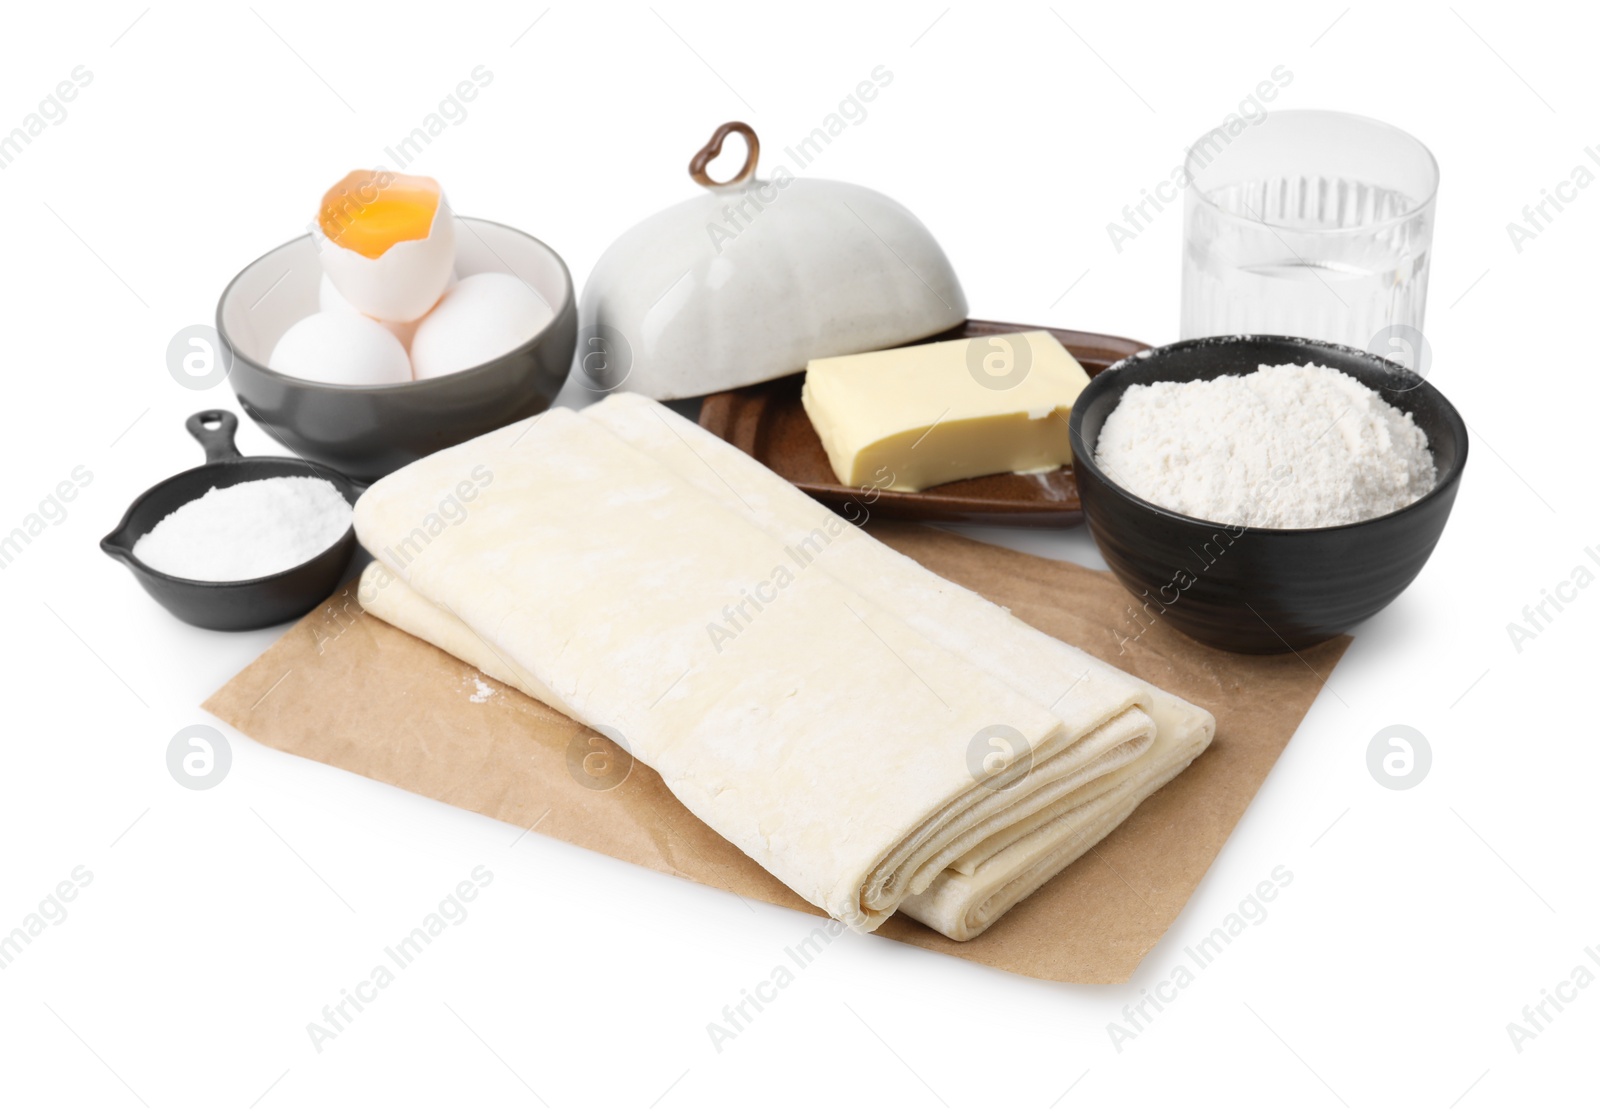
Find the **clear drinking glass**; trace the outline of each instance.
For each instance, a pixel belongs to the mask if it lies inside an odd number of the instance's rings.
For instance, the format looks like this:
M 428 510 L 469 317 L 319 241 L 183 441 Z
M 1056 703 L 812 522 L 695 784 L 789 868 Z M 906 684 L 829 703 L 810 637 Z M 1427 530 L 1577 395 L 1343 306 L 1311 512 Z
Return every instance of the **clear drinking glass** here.
M 1284 110 L 1269 113 L 1233 136 L 1220 127 L 1200 138 L 1187 154 L 1181 338 L 1240 333 L 1284 334 L 1344 343 L 1394 358 L 1420 351 L 1438 174 L 1438 164 L 1425 146 L 1402 130 L 1364 117 L 1322 110 Z

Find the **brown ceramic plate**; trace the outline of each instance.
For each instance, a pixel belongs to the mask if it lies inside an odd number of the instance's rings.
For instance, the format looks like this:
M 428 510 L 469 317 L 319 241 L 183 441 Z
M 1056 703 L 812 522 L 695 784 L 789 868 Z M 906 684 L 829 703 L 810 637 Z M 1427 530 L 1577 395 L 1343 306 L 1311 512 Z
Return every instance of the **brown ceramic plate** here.
M 866 492 L 839 483 L 800 400 L 803 372 L 773 381 L 707 396 L 700 410 L 699 425 L 744 451 L 822 503 L 847 516 L 858 518 L 865 511 L 890 519 L 1002 524 L 1010 526 L 1065 527 L 1082 522 L 1083 515 L 1073 469 L 1070 465 L 1046 474 L 998 474 L 948 483 L 916 493 Z M 1092 378 L 1117 361 L 1148 348 L 1144 343 L 1120 337 L 1070 330 L 970 319 L 963 324 L 924 341 L 932 342 L 1046 328 L 1069 350 Z

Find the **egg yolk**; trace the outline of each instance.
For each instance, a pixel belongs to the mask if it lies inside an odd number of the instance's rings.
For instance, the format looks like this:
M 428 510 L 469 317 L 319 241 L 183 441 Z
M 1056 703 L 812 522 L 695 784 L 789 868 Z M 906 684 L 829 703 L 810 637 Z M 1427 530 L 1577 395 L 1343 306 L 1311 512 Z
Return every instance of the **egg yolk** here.
M 335 243 L 368 258 L 376 259 L 398 242 L 426 239 L 430 234 L 439 205 L 441 192 L 438 183 L 432 178 L 402 175 L 386 171 L 353 171 L 325 194 L 319 214 L 319 224 L 324 234 Z

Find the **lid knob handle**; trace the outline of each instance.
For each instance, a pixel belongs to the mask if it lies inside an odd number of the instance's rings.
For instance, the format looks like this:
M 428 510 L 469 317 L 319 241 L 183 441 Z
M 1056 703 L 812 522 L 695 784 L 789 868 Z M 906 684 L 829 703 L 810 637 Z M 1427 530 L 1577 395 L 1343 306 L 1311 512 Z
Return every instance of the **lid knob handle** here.
M 754 177 L 761 147 L 756 133 L 749 125 L 739 121 L 722 124 L 715 132 L 707 144 L 696 153 L 689 163 L 689 172 L 695 183 L 708 188 L 716 188 L 740 184 Z M 730 133 L 738 133 L 746 140 L 747 154 L 743 165 L 737 174 L 727 181 L 720 183 L 711 178 L 707 170 L 709 163 L 721 153 L 723 142 Z

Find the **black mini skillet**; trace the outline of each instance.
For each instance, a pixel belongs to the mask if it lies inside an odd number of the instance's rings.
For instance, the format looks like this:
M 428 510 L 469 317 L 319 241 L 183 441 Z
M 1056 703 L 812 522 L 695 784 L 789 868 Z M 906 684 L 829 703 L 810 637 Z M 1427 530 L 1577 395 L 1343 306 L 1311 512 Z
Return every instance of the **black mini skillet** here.
M 133 544 L 168 515 L 214 488 L 226 488 L 240 483 L 278 477 L 316 477 L 330 481 L 353 506 L 362 489 L 344 475 L 293 457 L 241 457 L 235 443 L 238 418 L 227 410 L 206 410 L 189 417 L 185 427 L 206 451 L 206 463 L 164 480 L 136 498 L 116 528 L 99 543 L 103 551 L 127 566 L 150 595 L 179 619 L 202 628 L 231 631 L 263 628 L 304 615 L 328 597 L 338 585 L 357 545 L 352 527 L 331 547 L 296 567 L 274 574 L 241 581 L 207 582 L 172 576 L 151 568 L 133 555 Z

